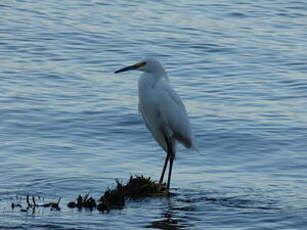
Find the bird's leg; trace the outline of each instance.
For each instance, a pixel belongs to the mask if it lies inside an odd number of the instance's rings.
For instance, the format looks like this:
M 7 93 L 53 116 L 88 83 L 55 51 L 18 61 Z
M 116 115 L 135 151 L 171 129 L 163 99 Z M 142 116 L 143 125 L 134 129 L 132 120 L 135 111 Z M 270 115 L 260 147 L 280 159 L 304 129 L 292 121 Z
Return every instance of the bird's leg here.
M 167 185 L 167 190 L 169 190 L 170 186 L 171 177 L 172 171 L 173 162 L 175 157 L 175 144 L 174 139 L 170 138 L 168 138 L 167 141 L 168 152 L 168 156 L 170 161 L 169 168 L 168 178 Z
M 164 165 L 160 179 L 159 184 L 161 185 L 162 184 L 165 172 L 169 159 L 170 155 L 169 157 L 169 153 L 167 153 L 167 156 L 166 156 Z
M 174 159 L 174 157 L 172 154 L 170 157 L 169 173 L 168 176 L 167 187 L 168 191 L 170 187 L 171 176 L 173 163 Z

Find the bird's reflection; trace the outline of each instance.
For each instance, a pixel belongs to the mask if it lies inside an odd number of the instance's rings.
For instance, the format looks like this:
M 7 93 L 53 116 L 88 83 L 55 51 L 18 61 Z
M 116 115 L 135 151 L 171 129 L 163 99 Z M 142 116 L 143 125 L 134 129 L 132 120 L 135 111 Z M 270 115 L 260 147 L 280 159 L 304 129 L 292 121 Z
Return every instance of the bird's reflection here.
M 177 212 L 179 211 L 188 210 L 193 210 L 189 208 L 184 207 L 186 208 L 176 207 L 178 206 L 177 201 L 170 198 L 167 202 L 167 208 L 162 214 L 160 219 L 152 221 L 147 227 L 149 228 L 153 228 L 165 230 L 178 230 L 185 229 L 192 226 L 188 223 L 187 216 L 185 215 L 181 215 Z

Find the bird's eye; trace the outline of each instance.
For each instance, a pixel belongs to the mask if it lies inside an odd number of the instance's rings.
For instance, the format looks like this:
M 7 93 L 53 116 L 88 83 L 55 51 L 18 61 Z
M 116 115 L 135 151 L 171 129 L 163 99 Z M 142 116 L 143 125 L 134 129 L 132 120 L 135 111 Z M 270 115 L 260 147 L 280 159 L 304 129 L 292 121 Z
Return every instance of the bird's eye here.
M 146 62 L 140 62 L 134 65 L 139 68 L 140 67 L 141 67 L 145 66 Z

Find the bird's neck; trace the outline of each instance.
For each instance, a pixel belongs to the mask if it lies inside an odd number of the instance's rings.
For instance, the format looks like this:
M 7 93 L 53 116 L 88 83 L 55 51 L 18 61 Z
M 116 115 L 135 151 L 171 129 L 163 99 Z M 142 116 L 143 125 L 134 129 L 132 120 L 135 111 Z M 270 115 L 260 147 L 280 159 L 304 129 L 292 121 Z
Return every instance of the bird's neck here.
M 162 80 L 164 80 L 168 81 L 168 77 L 167 77 L 166 73 L 162 74 L 158 74 L 146 73 L 146 72 L 142 74 L 140 78 L 140 82 L 141 82 L 149 87 L 154 88 L 157 83 Z

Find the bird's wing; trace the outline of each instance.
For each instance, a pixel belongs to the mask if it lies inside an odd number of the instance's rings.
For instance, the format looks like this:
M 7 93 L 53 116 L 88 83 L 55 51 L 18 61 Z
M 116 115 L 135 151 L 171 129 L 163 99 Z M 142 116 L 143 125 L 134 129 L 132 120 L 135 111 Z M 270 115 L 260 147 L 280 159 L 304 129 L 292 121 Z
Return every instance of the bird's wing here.
M 169 84 L 169 83 L 165 81 L 161 81 L 160 86 L 159 84 L 160 92 L 159 105 L 161 116 L 164 122 L 171 132 L 172 135 L 187 148 L 191 148 L 193 144 L 193 140 L 191 128 L 187 113 L 184 105 L 179 96 L 173 89 Z
M 167 144 L 165 138 L 162 131 L 160 127 L 161 127 L 159 120 L 159 111 L 149 111 L 144 108 L 144 104 L 143 106 L 140 102 L 139 104 L 139 111 L 141 114 L 143 118 L 144 122 L 146 126 L 150 131 L 155 139 L 160 145 L 163 148 L 166 153 L 167 151 Z

